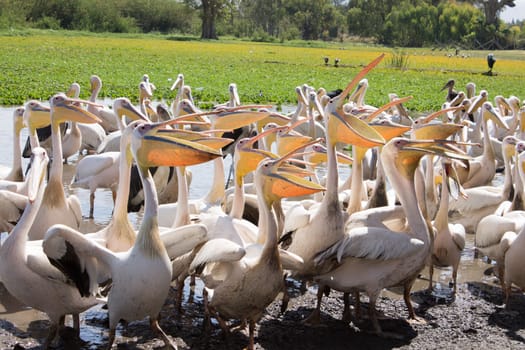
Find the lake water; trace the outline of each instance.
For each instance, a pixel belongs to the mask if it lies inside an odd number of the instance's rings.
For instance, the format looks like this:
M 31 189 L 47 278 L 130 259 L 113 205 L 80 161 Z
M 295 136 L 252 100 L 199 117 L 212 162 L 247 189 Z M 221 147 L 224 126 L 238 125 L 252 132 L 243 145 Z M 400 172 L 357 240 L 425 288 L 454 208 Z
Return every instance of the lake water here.
M 5 319 L 21 330 L 26 332 L 34 320 L 48 320 L 44 313 L 28 308 L 16 301 L 0 283 L 0 318 Z M 94 219 L 84 219 L 81 228 L 82 232 L 95 232 L 108 223 L 111 217 L 113 207 L 112 196 L 109 190 L 99 189 L 96 193 L 94 212 Z M 468 242 L 462 256 L 462 260 L 458 274 L 458 283 L 466 281 L 479 281 L 488 279 L 483 275 L 483 271 L 489 266 L 480 260 L 474 258 L 473 235 L 467 235 Z M 4 127 L 0 129 L 0 166 L 11 167 L 12 161 L 12 114 L 15 107 L 0 107 L 0 121 Z M 202 198 L 209 189 L 213 171 L 213 163 L 209 162 L 196 166 L 189 167 L 193 175 L 190 191 L 190 198 Z M 78 160 L 78 156 L 69 157 L 69 163 L 64 166 L 64 183 L 67 193 L 78 196 L 82 206 L 82 212 L 86 217 L 89 212 L 89 191 L 82 189 L 70 189 L 68 185 L 74 175 L 75 165 Z M 439 283 L 435 293 L 438 298 L 441 289 L 444 293 L 449 292 L 448 283 L 451 279 L 451 268 L 435 269 L 434 280 Z M 81 328 L 81 336 L 84 340 L 89 341 L 93 344 L 104 342 L 100 329 L 83 324 Z M 140 213 L 132 213 L 128 215 L 135 228 L 140 224 Z M 85 317 L 97 317 L 97 313 L 106 313 L 102 309 L 91 309 L 85 313 Z M 418 280 L 413 290 L 426 288 L 428 281 L 424 280 Z M 31 330 L 31 334 L 40 338 L 45 337 L 46 328 L 40 329 L 41 335 L 34 335 L 35 330 Z M 227 176 L 231 162 L 228 156 L 225 161 L 225 171 Z M 21 143 L 23 148 L 28 132 L 24 129 L 22 133 Z M 393 297 L 400 297 L 399 294 L 385 291 L 386 295 Z M 24 170 L 28 161 L 24 160 Z M 341 171 L 349 171 L 342 167 Z M 423 275 L 428 276 L 424 270 Z M 110 104 L 106 100 L 104 104 Z

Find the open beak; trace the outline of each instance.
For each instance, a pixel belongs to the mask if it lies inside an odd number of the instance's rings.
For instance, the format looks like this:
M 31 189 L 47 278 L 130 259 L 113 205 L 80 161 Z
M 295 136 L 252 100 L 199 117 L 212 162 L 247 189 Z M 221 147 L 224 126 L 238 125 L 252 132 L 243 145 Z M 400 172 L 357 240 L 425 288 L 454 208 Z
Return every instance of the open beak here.
M 391 122 L 393 121 L 385 120 L 378 123 L 371 123 L 370 126 L 376 130 L 387 142 L 392 138 L 400 136 L 409 131 L 413 127 Z
M 202 163 L 216 158 L 222 156 L 221 151 L 207 146 L 200 142 L 196 142 L 169 136 L 170 130 L 177 134 L 177 130 L 171 130 L 167 129 L 160 134 L 157 129 L 165 123 L 149 124 L 144 123 L 137 126 L 133 133 L 132 145 L 132 149 L 135 159 L 140 165 L 145 167 L 160 166 L 188 166 Z
M 247 109 L 252 106 L 238 106 L 241 108 L 237 109 L 229 108 L 222 111 L 211 113 L 215 115 L 211 117 L 212 121 L 213 128 L 233 130 L 239 128 L 246 126 L 252 123 L 255 123 L 269 116 L 270 112 L 251 111 L 243 110 L 238 110 L 242 108 Z M 258 106 L 254 108 L 261 107 Z
M 27 194 L 29 202 L 32 203 L 34 202 L 36 198 L 40 188 L 45 180 L 47 171 L 47 167 L 49 160 L 47 153 L 42 147 L 37 147 L 32 150 L 31 159 L 31 166 L 30 173 L 28 181 L 28 190 Z
M 364 118 L 360 118 L 363 120 L 367 122 L 371 122 L 372 120 L 378 116 L 383 112 L 397 105 L 401 104 L 410 100 L 414 97 L 410 96 L 406 96 L 408 97 L 400 98 L 395 98 L 386 104 L 382 106 L 368 116 Z
M 317 143 L 312 146 L 308 148 L 309 153 L 306 155 L 305 160 L 308 162 L 315 164 L 319 164 L 327 162 L 327 151 L 326 147 L 319 143 Z M 352 158 L 345 154 L 340 152 L 336 152 L 336 156 L 337 158 L 338 164 L 348 164 L 346 165 L 352 164 L 353 160 Z
M 277 158 L 278 156 L 270 152 L 259 149 L 252 149 L 254 143 L 267 136 L 281 130 L 287 130 L 287 126 L 269 128 L 242 143 L 238 143 L 235 155 L 238 159 L 235 164 L 235 171 L 237 178 L 237 183 L 241 183 L 244 176 L 256 169 L 258 164 L 265 158 Z
M 283 198 L 307 195 L 326 190 L 323 186 L 322 186 L 297 175 L 299 173 L 304 173 L 304 170 L 296 171 L 293 166 L 289 164 L 285 164 L 291 157 L 295 156 L 298 151 L 315 143 L 319 142 L 319 140 L 313 140 L 313 141 L 300 147 L 277 159 L 272 160 L 272 159 L 263 160 L 259 165 L 257 171 L 262 171 L 265 176 L 265 193 L 270 194 L 278 198 Z
M 336 101 L 336 105 L 337 109 L 341 109 L 344 103 L 344 101 L 349 94 L 352 89 L 365 77 L 367 73 L 375 67 L 381 62 L 385 55 L 384 53 L 371 62 L 356 75 L 341 94 L 331 99 Z

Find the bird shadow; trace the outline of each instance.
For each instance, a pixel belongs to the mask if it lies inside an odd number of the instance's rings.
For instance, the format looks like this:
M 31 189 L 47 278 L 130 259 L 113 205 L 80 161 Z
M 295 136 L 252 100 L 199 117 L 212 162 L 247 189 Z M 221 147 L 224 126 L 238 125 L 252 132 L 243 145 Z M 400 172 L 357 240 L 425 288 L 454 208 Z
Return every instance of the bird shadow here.
M 333 317 L 326 313 L 321 311 L 321 321 L 319 325 L 311 326 L 303 322 L 312 312 L 311 308 L 301 306 L 295 309 L 287 311 L 279 317 L 267 317 L 260 321 L 256 341 L 265 349 L 318 349 L 322 348 L 339 349 L 347 349 L 349 343 L 358 348 L 390 349 L 409 344 L 417 334 L 406 320 L 394 318 L 381 318 L 379 322 L 383 331 L 402 336 L 401 339 L 384 338 L 369 332 L 372 328 L 371 324 L 367 318 L 355 323 L 348 323 Z
M 498 286 L 491 285 L 481 282 L 476 281 L 466 282 L 467 289 L 471 294 L 484 300 L 492 304 L 498 305 L 502 305 L 504 301 L 504 291 Z
M 497 307 L 493 313 L 488 316 L 488 323 L 490 324 L 506 330 L 505 333 L 509 338 L 522 343 L 525 343 L 525 338 L 517 332 L 525 329 L 525 296 L 521 291 L 518 293 L 512 293 L 508 303 L 508 307 Z

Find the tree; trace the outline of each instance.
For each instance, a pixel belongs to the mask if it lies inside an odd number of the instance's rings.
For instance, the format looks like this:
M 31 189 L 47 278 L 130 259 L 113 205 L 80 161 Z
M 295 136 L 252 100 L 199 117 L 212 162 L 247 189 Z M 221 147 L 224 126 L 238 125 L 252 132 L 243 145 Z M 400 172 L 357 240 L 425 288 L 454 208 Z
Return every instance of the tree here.
M 507 6 L 510 7 L 515 7 L 515 0 L 477 0 L 484 10 L 486 22 L 487 25 L 494 25 L 498 26 L 498 21 L 500 12 Z
M 218 39 L 216 28 L 216 22 L 219 15 L 220 10 L 224 4 L 224 0 L 202 0 L 202 10 L 201 14 L 202 24 L 202 28 L 201 39 Z

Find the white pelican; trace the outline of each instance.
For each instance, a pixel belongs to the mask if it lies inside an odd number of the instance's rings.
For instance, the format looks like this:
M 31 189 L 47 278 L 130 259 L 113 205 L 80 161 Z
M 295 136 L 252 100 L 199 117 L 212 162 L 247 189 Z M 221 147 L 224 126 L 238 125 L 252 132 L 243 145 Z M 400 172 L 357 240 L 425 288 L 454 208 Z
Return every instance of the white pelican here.
M 63 94 L 57 94 L 50 99 L 50 112 L 52 131 L 53 153 L 53 160 L 48 181 L 45 191 L 44 199 L 36 218 L 34 227 L 28 236 L 32 240 L 42 239 L 47 229 L 54 224 L 61 223 L 74 228 L 78 228 L 82 219 L 80 203 L 77 197 L 72 195 L 67 198 L 64 190 L 63 183 L 62 145 L 59 130 L 60 123 L 68 120 L 73 121 L 91 123 L 100 121 L 96 116 L 76 104 L 81 103 L 89 103 L 91 102 L 69 98 Z
M 477 227 L 481 220 L 487 216 L 496 212 L 501 203 L 509 199 L 512 188 L 512 169 L 510 164 L 510 160 L 514 151 L 517 140 L 514 136 L 507 136 L 503 142 L 503 154 L 505 162 L 504 182 L 502 186 L 479 186 L 465 189 L 465 197 L 460 197 L 449 204 L 449 221 L 452 223 L 459 223 L 463 225 L 468 233 L 472 233 L 477 232 Z M 487 239 L 479 237 L 481 243 Z M 494 235 L 488 234 L 492 237 Z
M 368 294 L 370 302 L 369 311 L 375 334 L 389 335 L 382 331 L 376 316 L 376 300 L 383 288 L 400 285 L 405 287 L 404 296 L 412 318 L 414 315 L 409 298 L 410 288 L 427 260 L 430 249 L 429 228 L 418 203 L 414 181 L 414 175 L 420 159 L 428 152 L 443 153 L 442 146 L 437 147 L 430 141 L 419 141 L 400 138 L 394 138 L 384 146 L 381 155 L 384 169 L 391 184 L 398 196 L 407 218 L 408 232 L 399 232 L 377 227 L 359 227 L 346 232 L 345 237 L 315 258 L 316 264 L 335 263 L 334 269 L 316 276 L 313 279 L 320 284 L 347 293 L 361 291 Z
M 170 259 L 185 253 L 201 242 L 206 234 L 206 228 L 201 225 L 189 225 L 175 229 L 170 233 L 164 232 L 161 239 L 157 220 L 158 202 L 153 180 L 147 168 L 155 165 L 160 166 L 194 164 L 220 156 L 218 152 L 199 144 L 164 136 L 159 131 L 160 124 L 137 123 L 133 133 L 131 149 L 139 168 L 145 194 L 145 207 L 143 219 L 134 245 L 127 252 L 115 253 L 97 244 L 77 231 L 64 225 L 55 225 L 47 232 L 43 245 L 44 249 L 50 260 L 58 266 L 67 268 L 69 276 L 77 281 L 77 285 L 87 287 L 86 293 L 93 293 L 97 280 L 97 264 L 106 267 L 110 272 L 112 283 L 108 298 L 109 328 L 110 328 L 108 345 L 110 349 L 115 339 L 116 328 L 120 320 L 132 321 L 141 319 L 148 316 L 153 331 L 161 336 L 166 346 L 172 349 L 177 347 L 162 330 L 158 323 L 159 313 L 167 296 L 172 278 L 172 269 Z M 75 267 L 67 267 L 67 256 L 75 256 L 83 263 Z
M 496 261 L 496 266 L 500 283 L 504 283 L 504 259 L 506 246 L 501 244 L 507 232 L 511 232 L 518 233 L 525 224 L 525 211 L 521 210 L 513 210 L 500 214 L 489 214 L 480 219 L 475 232 L 475 247 L 481 255 Z M 514 145 L 518 148 L 523 144 L 516 138 L 512 136 L 506 136 L 503 141 L 506 161 L 505 176 L 503 187 L 503 192 L 506 192 L 505 188 L 512 187 L 513 177 L 520 177 L 523 181 L 523 163 L 525 160 L 525 154 L 520 153 L 516 162 L 517 172 L 516 176 L 510 176 L 512 170 L 508 159 L 514 150 Z
M 120 140 L 120 149 L 118 152 L 114 151 L 110 151 L 99 154 L 88 155 L 79 160 L 76 167 L 75 175 L 71 183 L 71 187 L 76 187 L 90 190 L 90 201 L 89 218 L 93 218 L 95 194 L 95 191 L 100 188 L 109 188 L 112 192 L 113 199 L 115 202 L 116 192 L 119 182 L 119 160 L 122 154 L 125 154 L 121 137 L 116 140 Z M 114 101 L 114 105 L 115 117 L 120 116 L 125 116 L 132 120 L 146 120 L 144 116 L 125 98 L 119 98 Z M 128 194 L 129 192 L 129 184 L 128 186 Z
M 458 185 L 455 181 L 454 177 L 449 175 L 450 172 L 455 171 L 450 163 L 445 159 L 443 159 L 441 196 L 437 213 L 433 222 L 433 226 L 436 232 L 430 233 L 435 235 L 432 246 L 431 255 L 431 260 L 429 266 L 429 285 L 428 289 L 432 290 L 432 282 L 434 266 L 443 267 L 452 266 L 453 291 L 455 294 L 457 290 L 457 273 L 461 257 L 461 253 L 465 247 L 465 228 L 460 224 L 453 225 L 448 223 L 448 212 L 449 196 L 454 197 L 458 195 L 458 190 L 453 187 Z
M 309 279 L 313 276 L 328 271 L 329 266 L 315 266 L 314 257 L 340 240 L 344 237 L 344 226 L 345 216 L 338 198 L 338 180 L 337 161 L 335 147 L 338 141 L 359 145 L 364 147 L 378 145 L 384 143 L 382 136 L 364 122 L 353 116 L 346 116 L 343 111 L 344 100 L 348 95 L 351 89 L 374 67 L 380 62 L 385 55 L 381 55 L 361 71 L 348 85 L 342 93 L 328 102 L 324 114 L 326 129 L 327 162 L 326 191 L 322 201 L 314 210 L 297 210 L 297 215 L 286 215 L 284 226 L 290 228 L 290 232 L 284 232 L 281 238 L 283 248 L 301 257 L 305 261 L 302 269 L 293 272 L 298 278 Z M 310 322 L 319 323 L 319 313 L 314 312 L 308 320 Z M 318 301 L 319 308 L 323 289 L 319 286 Z
M 523 256 L 523 252 L 525 248 L 525 233 L 523 233 L 525 226 L 518 232 L 509 231 L 502 237 L 501 248 L 504 252 L 504 279 L 502 283 L 505 293 L 505 305 L 507 309 L 510 309 L 510 298 L 512 290 L 513 283 L 522 289 L 525 288 L 525 275 L 523 267 L 524 258 Z
M 501 117 L 494 109 L 490 102 L 484 102 L 481 108 L 481 114 L 483 134 L 483 154 L 480 156 L 468 162 L 468 167 L 464 170 L 458 168 L 461 183 L 464 188 L 467 188 L 486 185 L 492 181 L 495 175 L 496 169 L 496 156 L 493 144 L 492 144 L 488 129 L 488 121 L 490 120 L 496 125 L 501 128 L 508 129 Z M 478 103 L 474 103 L 470 110 L 475 110 Z
M 76 121 L 66 121 L 67 125 L 66 130 L 62 137 L 62 155 L 64 164 L 67 164 L 69 157 L 74 155 L 78 153 L 81 147 L 82 143 L 82 136 L 81 131 Z M 78 99 L 80 94 L 80 85 L 74 81 L 66 92 L 66 96 Z
M 284 161 L 294 153 L 291 153 L 281 158 L 273 160 L 263 160 L 257 168 L 255 176 L 260 213 L 259 233 L 264 243 L 243 247 L 224 239 L 209 240 L 198 252 L 190 266 L 190 272 L 198 271 L 205 284 L 205 311 L 210 313 L 219 320 L 221 327 L 225 332 L 229 332 L 221 318 L 233 318 L 249 321 L 249 342 L 248 349 L 254 349 L 254 337 L 255 323 L 262 315 L 265 309 L 275 298 L 283 286 L 283 273 L 278 248 L 278 235 L 277 222 L 274 214 L 271 210 L 272 203 L 284 197 L 308 194 L 323 190 L 323 187 L 299 177 L 294 172 L 290 172 L 290 166 L 282 166 Z
M 24 112 L 24 107 L 19 107 L 13 110 L 13 153 L 12 157 L 13 161 L 12 166 L 9 172 L 3 179 L 9 181 L 23 181 L 24 179 L 22 165 L 20 141 L 20 134 L 21 130 L 25 127 L 23 118 Z
M 19 300 L 29 306 L 46 313 L 51 321 L 49 334 L 44 344 L 46 350 L 58 334 L 58 327 L 62 325 L 67 314 L 72 314 L 75 321 L 75 327 L 78 335 L 79 320 L 78 314 L 98 303 L 95 297 L 86 295 L 81 295 L 72 281 L 50 263 L 43 251 L 41 245 L 27 245 L 29 231 L 34 227 L 34 221 L 44 196 L 45 181 L 48 159 L 46 151 L 42 148 L 36 146 L 32 153 L 31 167 L 34 171 L 28 176 L 30 183 L 28 194 L 27 206 L 21 219 L 0 248 L 0 279 L 8 291 Z
M 99 106 L 93 105 L 88 105 L 88 111 L 94 114 L 101 120 L 100 125 L 103 127 L 107 134 L 119 130 L 118 121 L 115 119 L 114 112 L 107 108 Z M 90 78 L 90 85 L 91 93 L 89 101 L 96 103 L 97 101 L 98 95 L 102 87 L 102 82 L 100 78 L 96 75 L 92 75 Z

